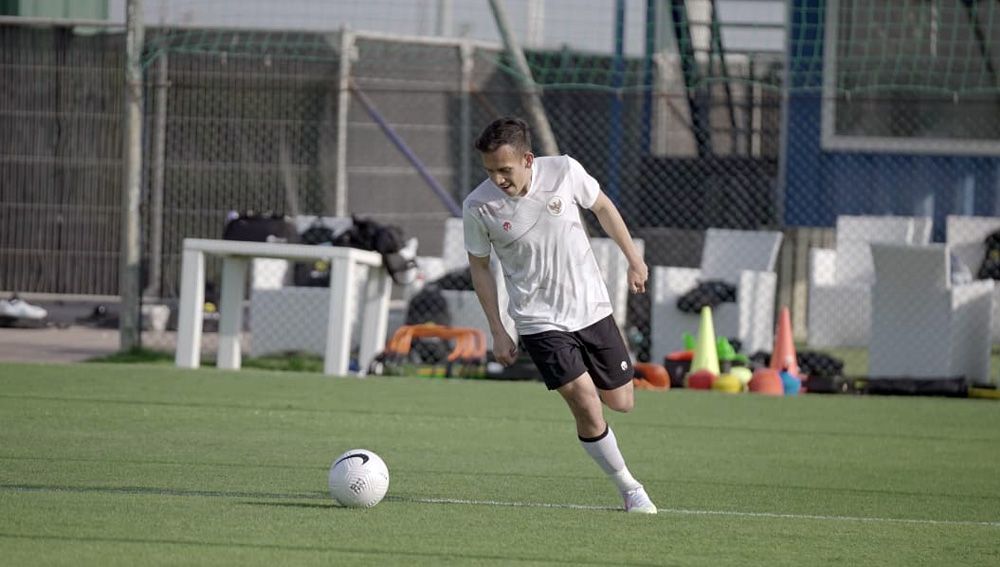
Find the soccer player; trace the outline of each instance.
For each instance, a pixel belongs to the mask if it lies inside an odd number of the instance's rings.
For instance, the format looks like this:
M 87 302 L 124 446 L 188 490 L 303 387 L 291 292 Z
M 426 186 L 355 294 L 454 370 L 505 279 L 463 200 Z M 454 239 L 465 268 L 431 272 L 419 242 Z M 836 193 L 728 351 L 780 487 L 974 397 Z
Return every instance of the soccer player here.
M 634 407 L 633 369 L 629 353 L 613 318 L 609 295 L 580 216 L 580 206 L 591 210 L 628 259 L 628 282 L 632 293 L 644 293 L 649 269 L 635 247 L 619 211 L 577 160 L 569 156 L 535 157 L 531 151 L 530 131 L 523 120 L 507 117 L 490 123 L 475 142 L 488 177 L 463 201 L 464 234 L 474 288 L 488 320 L 493 339 L 493 351 L 497 361 L 508 366 L 518 358 L 518 347 L 501 322 L 497 285 L 490 267 L 491 248 L 498 257 L 509 299 L 508 311 L 526 349 L 545 380 L 546 387 L 562 395 L 575 419 L 577 434 L 584 449 L 613 481 L 623 497 L 625 511 L 655 514 L 657 510 L 642 486 L 628 470 L 614 434 L 604 417 L 602 403 L 615 411 L 628 412 Z

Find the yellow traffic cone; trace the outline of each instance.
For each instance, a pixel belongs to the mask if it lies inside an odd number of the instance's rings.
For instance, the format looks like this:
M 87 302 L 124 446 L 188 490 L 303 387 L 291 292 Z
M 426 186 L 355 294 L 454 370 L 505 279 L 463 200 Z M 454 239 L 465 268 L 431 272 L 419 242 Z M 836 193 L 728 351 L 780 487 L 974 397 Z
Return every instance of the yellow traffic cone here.
M 711 309 L 711 308 L 705 305 L 700 312 L 701 319 L 690 372 L 695 372 L 699 370 L 707 370 L 717 376 L 720 370 L 717 348 Z

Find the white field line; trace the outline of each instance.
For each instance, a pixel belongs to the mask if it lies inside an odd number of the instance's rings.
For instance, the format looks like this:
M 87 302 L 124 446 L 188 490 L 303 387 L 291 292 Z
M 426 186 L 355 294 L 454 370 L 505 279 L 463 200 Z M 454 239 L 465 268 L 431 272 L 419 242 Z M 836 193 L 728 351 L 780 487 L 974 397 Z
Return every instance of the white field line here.
M 942 520 L 933 519 L 865 517 L 719 510 L 701 510 L 674 508 L 659 508 L 661 514 L 716 516 L 846 522 L 889 523 L 915 525 L 968 526 L 1000 528 L 1000 521 Z M 171 496 L 221 497 L 289 499 L 319 499 L 318 494 L 260 494 L 248 492 L 192 491 L 135 487 L 110 488 L 106 487 L 62 487 L 19 485 L 0 485 L 0 491 L 7 490 L 18 492 L 94 492 L 136 494 L 149 494 Z M 528 502 L 397 496 L 389 494 L 384 500 L 389 501 L 431 504 L 446 504 L 511 507 L 614 511 L 622 507 L 561 503 Z
M 718 516 L 825 521 L 850 522 L 888 523 L 954 526 L 976 526 L 1000 528 L 1000 522 L 951 520 L 919 519 L 822 515 L 739 511 L 677 509 L 671 508 L 659 508 L 659 512 L 663 514 Z M 394 498 L 390 496 L 386 500 L 392 500 L 434 504 L 452 504 L 517 507 L 593 510 L 620 510 L 620 507 L 572 504 L 560 504 L 529 502 L 513 502 L 486 500 L 474 500 L 443 498 Z

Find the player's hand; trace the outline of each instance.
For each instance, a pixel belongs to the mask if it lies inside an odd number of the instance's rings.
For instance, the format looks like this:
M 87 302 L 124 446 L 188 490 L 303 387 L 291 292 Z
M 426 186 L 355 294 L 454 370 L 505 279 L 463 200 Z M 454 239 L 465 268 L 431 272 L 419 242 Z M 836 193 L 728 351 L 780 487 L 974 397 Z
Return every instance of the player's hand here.
M 642 260 L 637 264 L 630 264 L 628 270 L 627 276 L 630 290 L 633 294 L 644 293 L 646 289 L 645 285 L 648 278 L 648 269 L 646 264 Z
M 496 361 L 505 366 L 509 366 L 515 362 L 518 356 L 518 351 L 517 346 L 506 331 L 498 333 L 494 333 L 493 338 L 493 351 Z

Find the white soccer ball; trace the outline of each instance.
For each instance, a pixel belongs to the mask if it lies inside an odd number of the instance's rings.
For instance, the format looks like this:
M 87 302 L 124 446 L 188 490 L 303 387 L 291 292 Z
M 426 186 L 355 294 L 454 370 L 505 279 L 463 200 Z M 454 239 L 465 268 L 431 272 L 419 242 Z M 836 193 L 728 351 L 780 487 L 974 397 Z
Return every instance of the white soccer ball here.
M 328 480 L 331 497 L 342 506 L 351 507 L 370 508 L 379 503 L 387 492 L 389 484 L 389 471 L 384 461 L 376 453 L 363 449 L 348 450 L 336 458 L 330 468 Z

